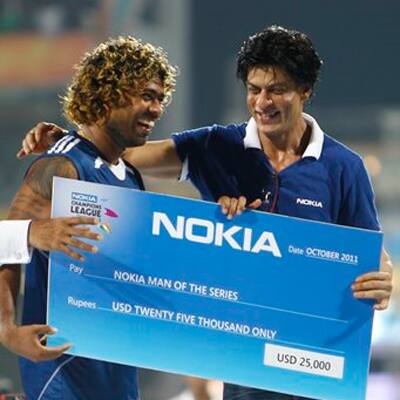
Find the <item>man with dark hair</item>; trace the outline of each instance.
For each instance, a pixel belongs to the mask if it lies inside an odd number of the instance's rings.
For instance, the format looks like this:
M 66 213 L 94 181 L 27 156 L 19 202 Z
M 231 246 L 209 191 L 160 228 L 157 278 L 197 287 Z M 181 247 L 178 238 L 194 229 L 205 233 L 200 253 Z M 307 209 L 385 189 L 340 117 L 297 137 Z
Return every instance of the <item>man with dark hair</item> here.
M 247 105 L 251 118 L 247 123 L 224 126 L 215 125 L 172 135 L 171 139 L 147 143 L 144 147 L 126 150 L 124 157 L 135 164 L 142 172 L 156 176 L 179 176 L 183 179 L 190 179 L 205 200 L 218 201 L 229 218 L 240 213 L 247 207 L 307 219 L 374 230 L 380 230 L 371 184 L 361 157 L 323 132 L 314 118 L 303 112 L 306 103 L 312 95 L 322 62 L 308 37 L 303 33 L 273 25 L 249 38 L 240 50 L 238 57 L 237 75 L 245 85 L 247 93 Z M 364 274 L 355 281 L 352 287 L 354 296 L 359 299 L 372 299 L 376 301 L 374 309 L 381 310 L 387 309 L 392 289 L 392 266 L 387 253 L 382 249 L 380 271 Z M 294 396 L 225 384 L 224 399 L 261 400 L 299 399 Z M 28 153 L 35 148 L 36 142 L 30 134 L 23 143 L 24 151 Z M 47 139 L 43 135 L 45 130 L 41 129 L 40 136 L 45 144 Z
M 292 30 L 288 30 L 279 26 L 271 26 L 265 30 L 250 37 L 244 44 L 238 53 L 237 68 L 237 76 L 246 86 L 249 71 L 256 66 L 278 66 L 283 68 L 297 84 L 307 86 L 313 88 L 317 80 L 322 62 L 309 38 L 303 33 Z
M 126 147 L 144 145 L 155 123 L 160 117 L 174 89 L 176 70 L 169 63 L 163 50 L 130 37 L 120 37 L 101 44 L 81 60 L 64 99 L 64 112 L 68 119 L 79 127 L 79 131 L 71 131 L 59 141 L 30 167 L 10 209 L 10 219 L 41 219 L 49 217 L 51 202 L 53 177 L 58 176 L 130 188 L 143 189 L 142 179 L 134 167 L 123 162 L 120 156 Z M 46 324 L 47 282 L 47 256 L 34 250 L 31 264 L 26 268 L 24 306 L 21 327 L 15 323 L 15 301 L 19 286 L 20 268 L 5 266 L 0 271 L 0 340 L 4 346 L 20 356 L 21 375 L 24 389 L 29 399 L 43 400 L 138 399 L 136 368 L 132 367 L 62 354 L 72 346 L 68 344 L 51 348 L 44 345 L 46 335 L 54 333 L 55 329 Z

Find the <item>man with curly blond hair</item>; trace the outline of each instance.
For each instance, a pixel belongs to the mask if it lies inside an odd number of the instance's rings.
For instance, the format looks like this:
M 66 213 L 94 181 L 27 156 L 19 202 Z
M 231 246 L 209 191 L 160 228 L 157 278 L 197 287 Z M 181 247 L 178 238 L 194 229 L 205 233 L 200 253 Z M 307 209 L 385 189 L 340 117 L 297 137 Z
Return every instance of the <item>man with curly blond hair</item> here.
M 50 216 L 52 185 L 53 176 L 57 176 L 144 190 L 140 175 L 134 167 L 124 162 L 120 157 L 126 147 L 143 145 L 171 97 L 175 84 L 176 70 L 169 63 L 163 50 L 130 37 L 120 37 L 101 44 L 91 52 L 86 54 L 76 68 L 76 72 L 63 100 L 65 116 L 78 127 L 78 131 L 71 131 L 31 165 L 10 209 L 10 219 L 44 219 Z M 138 399 L 136 368 L 62 354 L 70 348 L 70 344 L 54 347 L 45 347 L 45 336 L 54 333 L 57 329 L 46 325 L 47 256 L 35 250 L 30 265 L 26 268 L 25 291 L 22 325 L 18 326 L 16 322 L 15 301 L 19 287 L 20 269 L 9 265 L 0 269 L 0 342 L 13 352 L 20 356 L 21 375 L 24 388 L 29 399 L 48 400 L 62 400 Z M 70 245 L 81 248 L 82 243 L 70 237 Z

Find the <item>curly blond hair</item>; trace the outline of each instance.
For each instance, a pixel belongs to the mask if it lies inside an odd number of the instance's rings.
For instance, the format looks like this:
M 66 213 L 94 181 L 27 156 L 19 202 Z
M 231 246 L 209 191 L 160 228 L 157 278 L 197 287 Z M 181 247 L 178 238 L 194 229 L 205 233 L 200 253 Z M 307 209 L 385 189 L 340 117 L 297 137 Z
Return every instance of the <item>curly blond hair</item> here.
M 92 52 L 86 53 L 82 59 L 75 67 L 75 73 L 65 95 L 62 99 L 65 117 L 76 125 L 101 123 L 105 121 L 108 113 L 107 108 L 112 109 L 121 108 L 129 105 L 131 96 L 139 94 L 141 87 L 151 80 L 159 78 L 164 86 L 165 95 L 163 106 L 168 105 L 175 87 L 177 68 L 169 64 L 166 54 L 163 49 L 141 41 L 130 36 L 120 37 L 112 38 L 96 47 Z

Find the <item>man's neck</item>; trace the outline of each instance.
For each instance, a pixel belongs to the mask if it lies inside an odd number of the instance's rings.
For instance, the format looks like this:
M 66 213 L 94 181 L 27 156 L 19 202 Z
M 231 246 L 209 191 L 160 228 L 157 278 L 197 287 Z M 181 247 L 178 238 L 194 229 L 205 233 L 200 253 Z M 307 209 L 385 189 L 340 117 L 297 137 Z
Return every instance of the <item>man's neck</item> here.
M 311 128 L 302 117 L 296 126 L 290 131 L 286 133 L 280 133 L 275 136 L 273 135 L 268 136 L 260 134 L 260 141 L 264 152 L 267 156 L 274 169 L 278 172 L 300 159 L 306 148 L 310 140 L 311 134 Z
M 120 157 L 124 149 L 118 146 L 107 133 L 104 128 L 96 125 L 81 125 L 79 133 L 86 139 L 93 143 L 94 145 L 110 164 L 117 164 Z

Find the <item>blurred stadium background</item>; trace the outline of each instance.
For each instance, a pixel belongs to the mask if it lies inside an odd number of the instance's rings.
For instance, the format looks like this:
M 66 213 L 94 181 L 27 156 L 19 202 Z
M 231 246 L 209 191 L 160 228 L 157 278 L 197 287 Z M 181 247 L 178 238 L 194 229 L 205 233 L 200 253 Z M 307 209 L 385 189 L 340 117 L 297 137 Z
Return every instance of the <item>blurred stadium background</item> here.
M 4 216 L 30 160 L 17 161 L 15 155 L 25 133 L 38 121 L 51 121 L 66 126 L 60 111 L 59 98 L 71 76 L 73 67 L 85 50 L 110 36 L 130 34 L 163 47 L 168 53 L 171 61 L 180 67 L 181 72 L 173 101 L 153 134 L 152 139 L 168 137 L 171 132 L 214 123 L 238 122 L 247 119 L 243 86 L 235 79 L 235 59 L 237 51 L 247 36 L 271 24 L 278 24 L 304 31 L 310 35 L 325 63 L 315 97 L 307 110 L 319 120 L 324 130 L 363 154 L 373 181 L 385 237 L 385 244 L 396 265 L 396 290 L 389 310 L 376 315 L 375 320 L 368 400 L 400 400 L 400 394 L 400 151 L 400 82 L 398 75 L 400 68 L 400 2 L 395 0 L 376 1 L 362 0 L 326 2 L 317 0 L 299 1 L 282 0 L 278 2 L 263 0 L 232 1 L 220 0 L 0 0 L 0 218 Z M 15 358 L 0 347 L 0 393 L 21 391 Z M 196 197 L 196 192 L 188 185 L 172 182 L 162 183 L 147 181 L 148 188 L 152 190 Z M 181 385 L 173 383 L 170 393 L 166 389 L 167 383 L 158 382 L 164 390 L 162 395 L 152 392 L 143 399 L 155 400 L 172 397 L 181 392 Z M 156 378 L 146 380 L 154 387 Z

